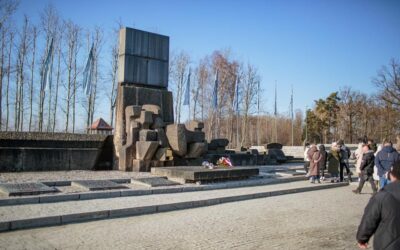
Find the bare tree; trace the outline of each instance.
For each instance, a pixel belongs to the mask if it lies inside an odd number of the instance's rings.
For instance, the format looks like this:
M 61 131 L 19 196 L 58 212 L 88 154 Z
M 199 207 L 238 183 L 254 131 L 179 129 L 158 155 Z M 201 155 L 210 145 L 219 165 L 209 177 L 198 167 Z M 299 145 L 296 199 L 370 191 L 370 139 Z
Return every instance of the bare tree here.
M 242 137 L 241 146 L 243 146 L 246 142 L 249 124 L 248 126 L 249 116 L 256 103 L 257 92 L 258 86 L 260 79 L 256 69 L 252 64 L 247 64 L 244 74 L 243 83 L 243 101 L 242 99 L 243 107 L 243 120 Z
M 112 56 L 111 63 L 110 77 L 111 79 L 111 94 L 109 95 L 110 107 L 110 121 L 111 127 L 113 127 L 114 117 L 115 108 L 116 104 L 117 89 L 118 77 L 117 72 L 118 74 L 118 69 L 119 47 L 119 31 L 122 27 L 122 25 L 120 21 L 118 24 L 118 28 L 114 30 L 113 31 L 113 35 L 117 38 L 112 40 L 113 42 L 111 48 L 111 58 Z
M 18 48 L 17 65 L 17 85 L 15 91 L 16 91 L 15 96 L 16 96 L 15 101 L 15 111 L 14 116 L 15 120 L 14 125 L 16 131 L 23 131 L 24 109 L 24 85 L 25 81 L 24 74 L 26 60 L 28 48 L 29 30 L 28 17 L 24 15 L 24 21 L 22 30 L 20 34 L 20 39 Z
M 32 52 L 31 71 L 31 76 L 29 88 L 30 88 L 29 101 L 30 108 L 29 121 L 29 133 L 31 130 L 32 126 L 33 106 L 33 98 L 34 82 L 34 78 L 35 62 L 36 48 L 36 44 L 38 33 L 37 29 L 34 25 L 32 28 L 32 44 L 33 42 L 32 48 Z
M 11 66 L 12 51 L 13 47 L 14 37 L 14 32 L 11 31 L 9 35 L 9 45 L 7 55 L 8 62 L 7 65 L 7 71 L 6 69 L 7 75 L 6 95 L 6 123 L 5 130 L 8 131 L 9 127 L 10 107 L 10 97 L 9 99 L 10 86 Z
M 96 101 L 98 97 L 98 93 L 97 90 L 101 79 L 101 75 L 99 71 L 100 63 L 100 53 L 102 48 L 103 42 L 103 32 L 100 27 L 96 27 L 92 34 L 92 38 L 91 40 L 88 33 L 88 45 L 92 44 L 93 48 L 93 73 L 92 71 L 93 78 L 91 84 L 90 91 L 86 102 L 87 104 L 85 108 L 87 112 L 87 119 L 86 126 L 89 127 L 93 123 L 94 115 L 96 108 Z M 92 43 L 89 42 L 92 40 Z
M 400 109 L 400 66 L 399 61 L 393 58 L 390 62 L 388 66 L 383 66 L 379 72 L 377 77 L 373 81 L 376 86 L 377 86 L 379 91 L 380 91 L 380 95 L 382 99 Z
M 54 38 L 59 28 L 59 15 L 56 9 L 50 4 L 45 7 L 45 8 L 41 14 L 41 29 L 43 30 L 45 38 L 45 50 L 42 57 L 41 64 L 41 68 L 43 70 L 49 46 L 52 40 L 54 43 Z M 52 96 L 53 92 L 52 83 L 52 76 L 53 72 L 52 72 L 54 56 L 51 55 L 50 69 L 50 73 L 49 81 L 47 84 L 47 91 L 41 89 L 40 93 L 39 106 L 39 131 L 41 132 L 43 131 L 45 102 L 46 92 L 47 92 L 48 98 L 47 131 L 51 131 L 51 116 L 52 118 L 51 112 Z
M 171 77 L 171 81 L 173 85 L 173 90 L 175 103 L 174 104 L 174 113 L 176 116 L 176 122 L 179 123 L 181 122 L 181 115 L 182 101 L 186 73 L 188 72 L 190 57 L 186 52 L 182 51 L 173 56 L 170 64 Z
M 66 110 L 65 131 L 67 133 L 69 129 L 69 122 L 70 115 L 71 103 L 72 101 L 72 132 L 76 131 L 75 130 L 76 96 L 77 68 L 77 58 L 79 50 L 79 38 L 80 28 L 75 24 L 71 20 L 65 23 L 66 30 L 67 48 L 67 58 L 66 62 L 67 76 L 66 89 L 67 87 L 66 101 L 65 112 Z
M 61 67 L 62 47 L 62 42 L 64 26 L 63 26 L 57 34 L 56 44 L 57 56 L 57 65 L 56 80 L 55 93 L 53 111 L 53 117 L 52 122 L 53 122 L 52 126 L 52 130 L 53 134 L 55 132 L 57 117 L 57 112 L 59 93 L 59 89 L 62 75 L 61 74 Z

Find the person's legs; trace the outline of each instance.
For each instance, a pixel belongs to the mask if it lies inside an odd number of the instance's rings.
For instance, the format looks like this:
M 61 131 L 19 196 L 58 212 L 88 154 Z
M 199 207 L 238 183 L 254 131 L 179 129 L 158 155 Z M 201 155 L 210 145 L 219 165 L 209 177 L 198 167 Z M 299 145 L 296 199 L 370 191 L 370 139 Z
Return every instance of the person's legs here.
M 377 188 L 375 184 L 374 180 L 372 176 L 368 176 L 368 180 L 370 184 L 374 194 L 377 193 Z
M 386 177 L 384 176 L 380 176 L 380 181 L 379 179 L 380 183 L 380 189 L 381 189 L 386 185 L 388 184 L 388 181 Z
M 304 169 L 307 176 L 308 172 L 308 171 L 310 163 L 309 161 L 305 161 L 304 164 Z
M 340 163 L 339 173 L 340 179 L 341 183 L 342 182 L 344 178 L 343 177 L 344 163 Z
M 366 180 L 366 176 L 363 174 L 361 174 L 360 177 L 360 181 L 358 186 L 357 189 L 353 190 L 354 193 L 361 193 L 363 187 Z

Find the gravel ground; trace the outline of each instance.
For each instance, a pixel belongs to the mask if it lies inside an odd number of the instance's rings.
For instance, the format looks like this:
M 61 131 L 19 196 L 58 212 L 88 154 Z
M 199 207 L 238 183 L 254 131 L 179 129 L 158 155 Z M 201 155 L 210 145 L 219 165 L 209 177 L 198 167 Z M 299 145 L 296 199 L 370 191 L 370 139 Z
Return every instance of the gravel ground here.
M 355 241 L 355 233 L 365 206 L 371 194 L 354 195 L 351 191 L 352 186 L 345 187 L 309 192 L 231 203 L 214 206 L 149 215 L 68 225 L 62 226 L 10 232 L 0 234 L 0 249 L 6 249 L 233 249 L 357 249 Z M 365 191 L 370 193 L 369 186 Z

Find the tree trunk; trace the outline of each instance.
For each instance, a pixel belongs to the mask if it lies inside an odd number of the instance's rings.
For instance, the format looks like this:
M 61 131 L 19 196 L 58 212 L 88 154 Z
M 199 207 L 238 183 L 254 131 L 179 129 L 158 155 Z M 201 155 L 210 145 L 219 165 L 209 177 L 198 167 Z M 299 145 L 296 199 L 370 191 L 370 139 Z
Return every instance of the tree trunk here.
M 31 132 L 32 128 L 32 124 L 33 106 L 33 93 L 34 77 L 35 59 L 36 49 L 36 45 L 37 31 L 35 26 L 33 29 L 33 46 L 31 68 L 31 77 L 30 90 L 30 94 L 29 98 L 30 102 L 30 106 L 29 125 L 29 132 Z

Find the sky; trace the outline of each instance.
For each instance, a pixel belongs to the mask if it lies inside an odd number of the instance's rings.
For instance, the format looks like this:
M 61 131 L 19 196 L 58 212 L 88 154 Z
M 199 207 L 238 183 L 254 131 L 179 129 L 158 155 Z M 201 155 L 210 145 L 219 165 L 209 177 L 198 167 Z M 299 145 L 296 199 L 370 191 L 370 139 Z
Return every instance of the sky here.
M 249 62 L 257 67 L 262 79 L 261 87 L 263 90 L 261 98 L 262 110 L 273 113 L 275 80 L 277 84 L 278 113 L 287 113 L 289 108 L 291 85 L 294 90 L 294 108 L 303 110 L 313 105 L 315 99 L 322 98 L 348 85 L 369 95 L 377 92 L 371 80 L 380 68 L 388 63 L 391 58 L 400 59 L 400 0 L 353 0 L 288 1 L 222 0 L 218 1 L 204 0 L 200 1 L 190 0 L 147 1 L 123 0 L 22 0 L 17 15 L 40 13 L 48 3 L 53 4 L 64 19 L 69 19 L 86 28 L 103 27 L 111 31 L 119 20 L 125 26 L 159 33 L 170 37 L 170 51 L 184 50 L 190 54 L 194 62 L 218 49 L 230 49 L 235 57 L 244 62 Z

